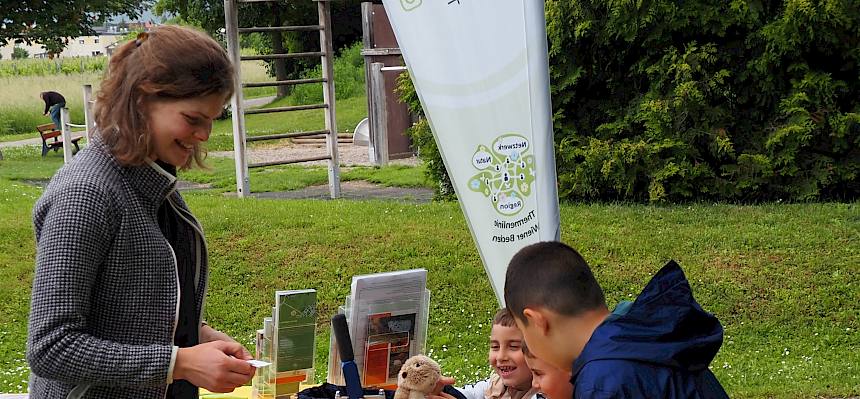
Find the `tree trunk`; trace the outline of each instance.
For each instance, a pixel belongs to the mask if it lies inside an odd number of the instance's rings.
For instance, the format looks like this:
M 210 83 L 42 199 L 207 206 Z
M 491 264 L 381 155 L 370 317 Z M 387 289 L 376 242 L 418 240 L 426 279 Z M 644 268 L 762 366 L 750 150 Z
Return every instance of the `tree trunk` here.
M 280 81 L 289 79 L 287 78 L 286 59 L 273 59 L 273 64 L 276 80 Z M 283 43 L 282 32 L 278 31 L 271 32 L 272 48 L 272 54 L 281 54 L 285 53 Z M 277 86 L 277 98 L 288 96 L 290 87 L 286 86 Z M 273 7 L 273 14 L 274 18 L 273 22 L 273 26 L 281 26 L 282 22 L 281 17 L 276 7 Z

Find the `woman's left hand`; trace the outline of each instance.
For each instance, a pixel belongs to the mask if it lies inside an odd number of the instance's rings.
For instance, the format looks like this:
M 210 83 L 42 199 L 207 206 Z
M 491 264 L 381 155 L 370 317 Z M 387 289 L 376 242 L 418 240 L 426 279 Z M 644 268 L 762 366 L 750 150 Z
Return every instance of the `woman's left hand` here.
M 205 323 L 200 330 L 200 343 L 205 343 L 214 341 L 239 342 L 234 339 L 228 335 L 220 331 L 216 330 Z M 237 357 L 243 360 L 250 360 L 254 358 L 253 355 L 242 345 L 242 357 Z

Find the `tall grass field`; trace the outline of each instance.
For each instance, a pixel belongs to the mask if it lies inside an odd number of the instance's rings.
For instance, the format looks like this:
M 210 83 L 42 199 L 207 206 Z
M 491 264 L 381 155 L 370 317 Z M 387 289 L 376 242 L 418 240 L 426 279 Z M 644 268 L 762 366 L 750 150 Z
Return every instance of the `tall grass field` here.
M 43 59 L 32 58 L 12 60 L 0 60 L 0 77 L 31 76 L 41 76 L 67 74 L 96 73 L 103 72 L 107 64 L 108 57 L 100 56 L 102 57 L 80 57 L 49 59 Z
M 73 124 L 83 124 L 83 84 L 92 84 L 94 93 L 98 90 L 104 70 L 96 67 L 108 61 L 106 57 L 85 57 L 59 63 L 49 60 L 0 60 L 0 115 L 0 141 L 6 136 L 12 139 L 20 139 L 21 134 L 31 133 L 36 137 L 35 125 L 51 122 L 49 116 L 41 116 L 45 106 L 38 94 L 44 91 L 57 91 L 65 96 Z M 334 62 L 336 93 L 338 100 L 364 96 L 364 80 L 363 59 L 360 53 L 360 44 L 356 44 L 343 50 Z M 290 95 L 281 103 L 298 104 L 322 103 L 322 84 L 296 85 Z M 240 68 L 243 82 L 268 82 L 276 80 L 269 73 L 264 61 L 242 61 Z M 276 95 L 276 87 L 243 88 L 243 98 L 249 99 Z M 319 66 L 304 73 L 302 77 L 320 77 L 321 73 Z M 80 71 L 64 65 L 85 65 Z M 358 122 L 349 119 L 349 128 L 353 127 Z M 243 54 L 253 54 L 252 50 L 244 49 Z
M 34 137 L 38 137 L 35 128 L 38 124 L 51 123 L 50 116 L 43 116 L 44 103 L 39 94 L 44 91 L 55 91 L 61 93 L 67 100 L 66 106 L 70 109 L 71 123 L 82 124 L 84 120 L 83 105 L 83 84 L 92 84 L 94 92 L 98 89 L 101 79 L 101 73 L 88 72 L 83 74 L 32 76 L 0 77 L 0 109 L 0 136 L 14 134 L 32 132 Z
M 35 125 L 52 122 L 48 116 L 43 116 L 44 104 L 38 94 L 44 91 L 55 91 L 63 94 L 67 101 L 72 123 L 83 124 L 84 119 L 83 106 L 83 84 L 92 84 L 94 96 L 99 87 L 104 72 L 88 72 L 82 73 L 18 76 L 0 76 L 0 113 L 0 136 L 32 132 L 36 138 Z M 244 61 L 242 67 L 244 81 L 262 82 L 275 80 L 267 75 L 265 65 L 259 61 Z M 248 98 L 270 96 L 275 94 L 274 88 L 248 88 L 243 94 Z

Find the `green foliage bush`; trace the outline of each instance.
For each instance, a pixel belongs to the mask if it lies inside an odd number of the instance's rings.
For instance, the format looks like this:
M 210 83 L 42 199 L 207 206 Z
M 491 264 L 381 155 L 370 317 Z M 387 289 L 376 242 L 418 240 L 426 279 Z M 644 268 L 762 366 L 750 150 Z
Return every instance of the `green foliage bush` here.
M 15 46 L 11 55 L 12 60 L 13 59 L 25 59 L 29 57 L 29 52 L 25 49 L 24 48 Z
M 860 191 L 857 176 L 860 166 L 860 7 L 852 0 L 811 1 L 805 0 L 763 1 L 677 1 L 659 0 L 647 2 L 580 0 L 548 0 L 546 5 L 560 194 L 571 199 L 624 199 L 662 201 L 701 199 L 754 200 L 855 199 Z
M 744 201 L 771 200 L 851 200 L 860 194 L 860 13 L 856 0 L 793 0 L 771 1 L 751 0 L 635 1 L 623 0 L 546 0 L 553 112 L 560 196 L 568 199 L 653 201 L 719 200 Z M 429 148 L 421 153 L 433 159 Z M 433 178 L 445 180 L 440 172 Z
M 423 110 L 408 71 L 398 75 L 396 90 L 402 103 L 406 104 L 411 113 L 422 116 L 406 132 L 412 141 L 412 145 L 418 149 L 418 154 L 426 166 L 425 173 L 429 180 L 435 182 L 435 198 L 439 200 L 456 200 L 456 195 L 430 127 L 428 120 L 424 117 Z
M 345 99 L 365 95 L 364 59 L 361 54 L 362 42 L 357 42 L 352 45 L 344 48 L 335 59 L 333 67 L 334 72 L 336 97 L 340 99 Z M 303 104 L 322 103 L 324 99 L 320 83 L 295 86 L 292 92 L 291 96 L 296 104 Z M 300 78 L 318 78 L 322 77 L 321 66 L 317 66 L 302 73 Z

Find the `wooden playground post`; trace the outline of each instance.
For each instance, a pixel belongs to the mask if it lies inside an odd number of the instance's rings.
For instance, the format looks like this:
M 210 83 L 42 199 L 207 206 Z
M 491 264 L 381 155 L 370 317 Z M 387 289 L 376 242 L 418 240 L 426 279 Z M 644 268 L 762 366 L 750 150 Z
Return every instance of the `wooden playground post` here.
M 88 144 L 91 138 L 91 134 L 94 128 L 94 119 L 92 109 L 93 100 L 91 99 L 92 95 L 92 85 L 86 83 L 83 87 L 84 105 L 85 129 L 85 136 Z
M 371 64 L 370 82 L 370 92 L 367 94 L 375 100 L 371 102 L 372 106 L 369 111 L 370 117 L 371 132 L 373 136 L 371 142 L 373 146 L 375 156 L 374 163 L 378 166 L 386 166 L 389 161 L 387 122 L 387 118 L 385 83 L 382 71 L 384 64 L 380 62 L 375 62 Z
M 70 122 L 69 109 L 64 106 L 61 110 L 61 128 L 63 144 L 64 163 L 70 162 L 73 155 L 72 150 L 70 126 L 69 125 Z

